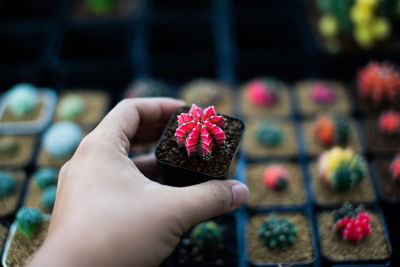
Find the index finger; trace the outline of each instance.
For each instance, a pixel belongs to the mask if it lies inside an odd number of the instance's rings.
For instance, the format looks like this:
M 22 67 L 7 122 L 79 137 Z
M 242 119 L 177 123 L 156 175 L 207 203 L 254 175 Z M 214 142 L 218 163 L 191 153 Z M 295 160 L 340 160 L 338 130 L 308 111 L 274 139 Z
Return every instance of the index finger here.
M 126 99 L 122 101 L 115 107 L 111 110 L 95 129 L 96 134 L 100 135 L 103 141 L 110 142 L 115 145 L 122 145 L 127 153 L 129 152 L 131 141 L 134 137 L 139 127 L 147 128 L 154 125 L 164 124 L 175 110 L 179 107 L 186 104 L 180 100 L 169 98 L 134 98 L 132 99 Z M 150 136 L 153 133 L 149 133 Z

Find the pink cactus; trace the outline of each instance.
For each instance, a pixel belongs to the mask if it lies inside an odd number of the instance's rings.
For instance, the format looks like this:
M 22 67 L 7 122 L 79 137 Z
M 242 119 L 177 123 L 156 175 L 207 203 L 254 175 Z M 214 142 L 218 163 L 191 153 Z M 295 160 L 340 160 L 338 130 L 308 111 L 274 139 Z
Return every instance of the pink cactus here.
M 399 182 L 400 182 L 400 155 L 398 155 L 392 162 L 390 166 L 390 170 L 392 177 L 393 180 Z
M 314 102 L 318 104 L 329 104 L 334 102 L 336 98 L 335 93 L 332 89 L 322 82 L 319 82 L 314 84 L 312 90 L 311 97 Z
M 248 84 L 246 93 L 249 100 L 255 105 L 261 107 L 269 107 L 275 105 L 278 101 L 278 96 L 276 90 L 269 84 L 265 81 L 261 79 L 255 79 Z
M 272 165 L 274 166 L 267 167 L 264 172 L 262 178 L 265 186 L 268 188 L 278 191 L 283 189 L 287 186 L 289 179 L 289 175 L 288 171 L 284 168 L 280 166 L 276 165 Z
M 370 223 L 371 217 L 367 212 L 357 212 L 357 214 L 353 217 L 348 216 L 341 219 L 334 225 L 334 231 L 339 232 L 343 240 L 359 243 L 364 238 L 371 233 L 371 227 Z
M 222 116 L 218 116 L 213 106 L 208 107 L 203 110 L 200 109 L 197 105 L 193 104 L 189 112 L 178 115 L 178 122 L 179 126 L 176 130 L 175 135 L 179 144 L 185 145 L 189 156 L 201 155 L 205 159 L 209 159 L 212 153 L 212 151 L 218 149 L 225 141 L 226 137 L 222 129 L 226 124 L 226 119 Z
M 400 113 L 395 111 L 389 111 L 381 114 L 379 120 L 379 128 L 382 133 L 389 136 L 393 136 L 399 133 L 400 133 Z

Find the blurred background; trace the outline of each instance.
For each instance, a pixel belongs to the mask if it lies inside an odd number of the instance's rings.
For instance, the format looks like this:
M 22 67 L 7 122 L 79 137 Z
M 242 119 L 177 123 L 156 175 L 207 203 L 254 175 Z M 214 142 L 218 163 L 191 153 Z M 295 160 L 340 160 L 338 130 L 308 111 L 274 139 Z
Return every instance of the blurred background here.
M 264 118 L 266 109 L 251 108 L 244 96 L 245 83 L 256 77 L 269 76 L 281 81 L 272 84 L 282 92 L 287 92 L 285 106 L 268 116 L 288 121 L 293 129 L 291 151 L 285 160 L 298 165 L 307 178 L 308 163 L 316 157 L 306 149 L 306 134 L 302 135 L 303 122 L 308 121 L 314 113 L 327 110 L 314 103 L 310 114 L 300 102 L 298 81 L 307 80 L 335 80 L 338 85 L 328 84 L 338 92 L 343 92 L 344 113 L 356 122 L 361 154 L 367 158 L 368 164 L 381 157 L 392 160 L 399 150 L 399 140 L 389 143 L 379 152 L 374 151 L 376 137 L 365 138 L 366 129 L 377 129 L 378 114 L 387 108 L 386 101 L 373 109 L 355 93 L 357 72 L 371 60 L 389 61 L 398 66 L 400 59 L 399 34 L 400 0 L 0 0 L 0 93 L 10 90 L 10 94 L 0 94 L 0 171 L 18 172 L 23 185 L 8 210 L 3 210 L 0 197 L 0 224 L 8 231 L 19 207 L 31 204 L 50 214 L 56 191 L 47 210 L 43 206 L 40 189 L 30 201 L 30 188 L 34 188 L 33 178 L 41 168 L 52 167 L 57 180 L 57 171 L 70 156 L 83 136 L 93 129 L 111 107 L 125 97 L 152 96 L 164 95 L 186 99 L 190 102 L 209 104 L 211 98 L 217 102 L 225 100 L 218 108 L 221 113 L 237 115 L 250 123 L 252 117 Z M 234 255 L 229 266 L 249 266 L 244 250 L 244 227 L 249 211 L 244 209 L 227 219 L 221 218 L 219 224 L 230 226 L 229 242 Z M 393 251 L 391 261 L 399 264 L 400 235 L 398 218 L 392 209 L 399 209 L 398 193 L 395 201 L 389 204 L 374 195 L 370 206 L 383 209 L 388 222 Z M 255 160 L 243 152 L 243 145 L 229 175 L 246 182 L 246 163 L 272 159 L 265 153 Z M 300 208 L 311 218 L 320 207 L 314 202 L 311 181 L 305 177 L 304 200 Z M 59 135 L 69 139 L 68 150 L 60 156 L 61 148 L 57 146 Z M 313 261 L 309 266 L 332 266 L 320 259 L 316 248 Z M 132 155 L 153 151 L 154 144 L 150 147 L 134 147 Z M 58 128 L 52 127 L 62 120 L 72 120 L 80 126 L 64 125 Z M 399 111 L 399 102 L 392 101 L 390 107 Z M 390 266 L 389 259 L 384 259 L 379 266 Z M 179 253 L 172 265 L 183 260 Z M 45 141 L 51 131 L 56 138 Z M 191 266 L 187 258 L 180 266 Z M 28 104 L 31 95 L 35 97 L 34 103 Z M 201 77 L 201 83 L 189 83 Z M 37 93 L 29 84 L 40 88 Z M 363 124 L 370 118 L 373 124 Z M 388 162 L 383 168 L 386 175 Z M 378 182 L 374 179 L 374 189 Z M 303 95 L 304 102 L 309 98 Z
M 58 89 L 67 86 L 88 86 L 105 88 L 116 95 L 134 78 L 154 77 L 178 84 L 185 83 L 196 77 L 205 77 L 233 83 L 242 82 L 261 74 L 265 74 L 289 81 L 302 78 L 331 78 L 352 80 L 357 70 L 371 59 L 383 59 L 398 60 L 398 1 L 382 0 L 377 9 L 370 11 L 356 7 L 356 0 L 333 1 L 291 0 L 272 1 L 252 0 L 215 0 L 172 1 L 168 0 L 138 1 L 82 0 L 1 0 L 0 5 L 0 90 L 4 91 L 17 82 L 25 81 Z M 363 18 L 370 16 L 376 26 L 363 26 Z

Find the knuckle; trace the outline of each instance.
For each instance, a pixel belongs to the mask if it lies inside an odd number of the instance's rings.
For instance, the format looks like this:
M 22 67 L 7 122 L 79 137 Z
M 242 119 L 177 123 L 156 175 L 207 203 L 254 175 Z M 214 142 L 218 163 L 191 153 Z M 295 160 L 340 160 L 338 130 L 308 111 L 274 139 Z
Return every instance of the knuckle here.
M 78 147 L 76 153 L 81 156 L 84 156 L 92 152 L 96 149 L 95 148 L 99 146 L 98 141 L 97 142 L 95 138 L 93 138 L 90 134 L 83 138 Z

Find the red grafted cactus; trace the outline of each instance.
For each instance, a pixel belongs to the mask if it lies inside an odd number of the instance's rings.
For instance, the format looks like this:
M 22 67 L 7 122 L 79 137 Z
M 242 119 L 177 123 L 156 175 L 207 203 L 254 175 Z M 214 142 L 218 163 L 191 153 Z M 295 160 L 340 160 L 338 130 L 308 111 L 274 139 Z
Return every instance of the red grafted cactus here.
M 247 87 L 246 93 L 249 100 L 255 105 L 261 107 L 269 107 L 274 105 L 278 103 L 279 98 L 278 93 L 273 82 L 270 82 L 266 79 L 255 79 L 249 83 Z
M 209 159 L 212 153 L 212 151 L 218 149 L 225 141 L 226 137 L 222 129 L 226 124 L 226 119 L 222 116 L 218 116 L 213 106 L 208 107 L 202 110 L 197 105 L 193 104 L 189 112 L 178 115 L 178 127 L 176 130 L 175 135 L 179 144 L 185 145 L 187 151 L 189 156 L 199 155 L 205 159 Z
M 392 162 L 390 166 L 390 171 L 393 180 L 400 183 L 400 155 L 399 155 L 395 157 L 395 158 Z
M 318 82 L 314 84 L 312 88 L 311 97 L 314 102 L 318 104 L 330 104 L 334 102 L 336 98 L 335 91 L 326 84 L 322 82 Z
M 382 133 L 389 136 L 393 136 L 399 133 L 400 131 L 400 113 L 395 111 L 387 111 L 389 112 L 382 113 L 379 119 L 379 128 Z
M 267 167 L 264 172 L 262 178 L 264 183 L 266 187 L 277 191 L 282 190 L 286 187 L 289 180 L 289 175 L 286 169 L 280 166 L 275 165 L 273 166 Z
M 370 214 L 364 211 L 360 206 L 354 207 L 347 203 L 338 210 L 334 211 L 334 217 L 336 222 L 333 228 L 333 230 L 339 234 L 342 238 L 344 240 L 358 243 L 362 241 L 362 239 L 369 235 L 371 232 L 371 226 L 370 224 L 371 218 Z
M 384 101 L 388 101 L 393 103 L 397 101 L 400 95 L 400 73 L 396 70 L 394 66 L 388 62 L 384 62 L 380 63 L 378 62 L 372 61 L 358 72 L 358 82 L 359 92 L 362 97 L 366 99 L 371 99 L 375 104 L 379 104 Z

